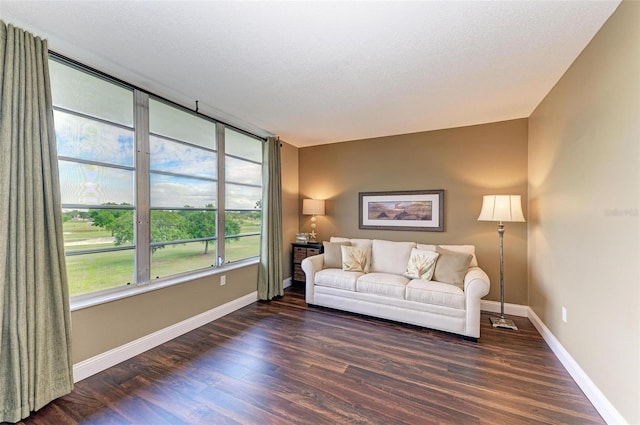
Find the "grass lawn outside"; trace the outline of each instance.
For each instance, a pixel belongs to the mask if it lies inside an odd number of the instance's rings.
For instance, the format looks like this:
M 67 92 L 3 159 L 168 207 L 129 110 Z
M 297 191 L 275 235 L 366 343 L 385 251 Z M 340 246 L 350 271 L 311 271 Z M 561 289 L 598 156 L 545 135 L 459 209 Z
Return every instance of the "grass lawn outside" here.
M 68 221 L 63 224 L 64 237 L 65 243 L 70 242 L 74 242 L 106 237 L 112 237 L 111 232 L 100 228 L 92 226 L 90 221 Z
M 78 295 L 116 287 L 126 286 L 134 283 L 135 254 L 133 249 L 82 255 L 67 256 L 66 261 L 70 295 Z M 216 261 L 215 243 L 209 243 L 208 254 L 204 254 L 205 242 L 192 242 L 187 244 L 171 245 L 157 250 L 152 254 L 150 274 L 151 280 L 189 271 L 213 267 Z M 92 226 L 90 221 L 70 221 L 63 224 L 66 251 L 111 247 L 115 246 L 110 232 Z M 247 236 L 225 241 L 226 263 L 253 257 L 259 255 L 260 236 Z M 241 227 L 242 233 L 256 232 L 260 230 L 260 223 L 244 223 Z

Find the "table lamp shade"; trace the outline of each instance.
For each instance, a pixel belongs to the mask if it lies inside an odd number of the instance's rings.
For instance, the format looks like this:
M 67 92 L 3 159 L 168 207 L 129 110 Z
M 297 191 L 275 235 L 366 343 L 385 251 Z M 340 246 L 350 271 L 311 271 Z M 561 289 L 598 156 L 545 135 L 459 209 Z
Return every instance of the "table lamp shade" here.
M 308 199 L 304 199 L 303 202 L 303 212 L 302 210 L 303 215 L 325 215 L 325 200 Z
M 524 222 L 525 220 L 522 210 L 521 203 L 521 195 L 485 195 L 483 198 L 483 202 L 478 221 L 518 222 Z

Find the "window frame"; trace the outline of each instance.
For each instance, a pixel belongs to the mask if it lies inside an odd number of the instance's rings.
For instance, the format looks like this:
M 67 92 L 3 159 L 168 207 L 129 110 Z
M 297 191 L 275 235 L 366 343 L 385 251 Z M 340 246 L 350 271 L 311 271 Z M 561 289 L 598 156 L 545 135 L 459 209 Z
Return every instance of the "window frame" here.
M 124 169 L 133 172 L 134 184 L 133 191 L 134 201 L 132 206 L 90 206 L 90 208 L 109 209 L 113 208 L 134 210 L 134 241 L 133 245 L 82 250 L 65 251 L 65 257 L 94 253 L 134 249 L 134 272 L 132 277 L 134 281 L 128 284 L 70 296 L 71 309 L 75 310 L 204 277 L 255 264 L 259 261 L 259 255 L 230 262 L 221 261 L 225 256 L 225 243 L 228 237 L 260 236 L 260 232 L 252 232 L 236 235 L 225 235 L 225 203 L 226 191 L 225 158 L 225 129 L 229 129 L 264 143 L 266 139 L 203 114 L 191 110 L 157 95 L 153 94 L 51 51 L 48 59 L 70 67 L 126 89 L 132 91 L 133 122 L 132 127 L 95 117 L 89 114 L 69 110 L 63 107 L 53 106 L 56 110 L 133 131 L 134 141 L 134 161 L 131 167 L 61 156 L 60 160 Z M 151 210 L 176 210 L 181 208 L 151 207 L 151 176 L 150 137 L 160 137 L 172 141 L 171 137 L 150 132 L 150 117 L 149 102 L 151 98 L 169 106 L 213 123 L 215 130 L 216 149 L 204 148 L 217 154 L 216 196 L 216 206 L 212 208 L 193 208 L 194 211 L 214 210 L 216 214 L 216 233 L 213 237 L 175 241 L 151 242 Z M 210 267 L 196 269 L 152 279 L 150 272 L 152 262 L 151 253 L 152 246 L 201 241 L 206 239 L 214 243 L 216 262 Z M 89 206 L 77 204 L 64 204 L 63 208 L 85 209 Z M 264 187 L 263 179 L 259 187 Z M 188 144 L 188 141 L 176 140 Z M 199 149 L 203 146 L 193 145 Z M 249 159 L 239 158 L 245 161 Z

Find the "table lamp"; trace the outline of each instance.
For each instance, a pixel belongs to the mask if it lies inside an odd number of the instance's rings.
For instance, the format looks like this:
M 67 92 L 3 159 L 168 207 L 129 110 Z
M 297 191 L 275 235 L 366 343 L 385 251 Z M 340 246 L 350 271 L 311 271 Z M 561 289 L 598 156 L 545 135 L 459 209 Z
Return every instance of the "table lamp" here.
M 311 232 L 309 236 L 309 242 L 317 242 L 316 229 L 316 216 L 325 214 L 325 200 L 307 199 L 303 199 L 303 215 L 311 215 Z

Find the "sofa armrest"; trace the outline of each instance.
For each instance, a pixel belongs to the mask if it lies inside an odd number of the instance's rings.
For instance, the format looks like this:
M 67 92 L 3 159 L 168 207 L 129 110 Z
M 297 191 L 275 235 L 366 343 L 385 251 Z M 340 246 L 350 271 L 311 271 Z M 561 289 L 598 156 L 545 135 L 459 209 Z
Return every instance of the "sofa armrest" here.
M 464 280 L 464 286 L 466 309 L 466 329 L 464 335 L 473 338 L 480 338 L 480 332 L 481 298 L 488 294 L 490 287 L 490 281 L 488 276 L 483 270 L 478 267 L 473 267 L 468 270 Z
M 324 254 L 318 254 L 320 255 L 311 256 L 306 258 L 302 260 L 301 266 L 305 274 L 306 278 L 305 299 L 308 304 L 314 304 L 314 292 L 315 272 L 322 270 L 324 263 Z
M 471 267 L 467 272 L 464 279 L 464 290 L 467 297 L 471 296 L 480 299 L 489 293 L 490 285 L 490 281 L 488 276 L 480 267 Z

